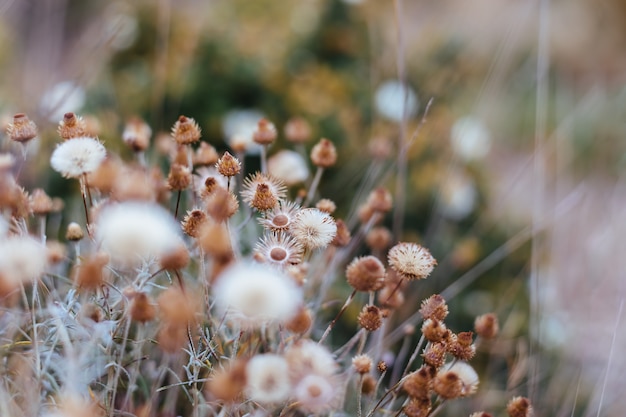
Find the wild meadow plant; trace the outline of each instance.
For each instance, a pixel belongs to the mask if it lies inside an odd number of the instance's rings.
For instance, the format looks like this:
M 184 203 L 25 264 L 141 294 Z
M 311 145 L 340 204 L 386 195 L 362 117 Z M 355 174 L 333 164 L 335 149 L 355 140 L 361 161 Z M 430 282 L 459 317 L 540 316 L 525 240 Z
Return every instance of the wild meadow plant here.
M 221 153 L 201 138 L 201 129 L 192 117 L 179 116 L 168 139 L 158 145 L 164 156 L 146 153 L 152 146 L 150 127 L 140 119 L 130 119 L 121 137 L 135 156 L 125 161 L 90 134 L 82 117 L 68 112 L 58 126 L 59 140 L 50 157 L 50 166 L 69 181 L 79 181 L 83 210 L 61 232 L 46 223 L 67 202 L 49 197 L 42 189 L 26 190 L 19 183 L 21 167 L 29 162 L 27 152 L 19 159 L 7 153 L 0 155 L 0 322 L 2 369 L 0 387 L 0 414 L 4 416 L 260 416 L 351 415 L 362 417 L 390 415 L 435 416 L 449 404 L 480 393 L 480 377 L 471 362 L 478 349 L 487 352 L 499 332 L 498 316 L 488 311 L 475 318 L 474 329 L 449 328 L 446 319 L 449 313 L 448 300 L 438 294 L 426 294 L 420 299 L 406 296 L 438 267 L 430 250 L 417 242 L 401 241 L 383 224 L 394 208 L 394 196 L 383 187 L 373 186 L 352 218 L 335 218 L 336 203 L 318 190 L 325 170 L 341 163 L 332 140 L 322 138 L 303 152 L 313 138 L 307 121 L 295 117 L 284 128 L 284 139 L 298 151 L 286 149 L 268 156 L 280 133 L 269 120 L 260 119 L 250 142 Z M 25 114 L 16 114 L 6 131 L 7 138 L 21 146 L 37 137 L 37 128 Z M 505 410 L 464 410 L 468 417 L 490 416 L 491 411 L 515 417 L 533 416 L 533 408 L 526 397 L 512 396 Z M 242 156 L 247 146 L 260 145 L 260 171 L 247 170 Z M 398 328 L 394 316 L 400 308 L 414 314 Z M 64 234 L 64 242 L 47 238 Z M 162 174 L 161 163 L 169 167 L 167 175 Z M 370 148 L 381 155 L 381 144 Z

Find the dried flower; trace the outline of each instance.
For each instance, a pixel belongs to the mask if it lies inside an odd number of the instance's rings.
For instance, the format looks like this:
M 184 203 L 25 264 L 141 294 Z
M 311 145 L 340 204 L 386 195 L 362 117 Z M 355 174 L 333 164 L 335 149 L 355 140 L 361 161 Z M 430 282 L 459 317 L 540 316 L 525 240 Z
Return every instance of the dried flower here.
M 316 209 L 308 208 L 299 211 L 290 230 L 293 236 L 304 246 L 308 248 L 313 249 L 325 247 L 331 243 L 337 232 L 337 227 L 334 220 L 331 216 Z
M 250 399 L 264 404 L 281 402 L 287 399 L 291 392 L 291 383 L 289 377 L 289 370 L 287 362 L 284 358 L 277 354 L 257 354 L 249 360 L 246 366 L 246 388 L 247 394 Z
M 59 144 L 52 153 L 50 162 L 53 169 L 60 173 L 65 177 L 77 178 L 85 174 L 93 172 L 97 169 L 106 157 L 106 151 L 103 145 L 96 139 L 89 137 L 77 137 Z
M 122 134 L 123 141 L 135 152 L 140 152 L 144 151 L 148 148 L 152 131 L 149 125 L 145 121 L 138 117 L 134 117 L 129 119 Z
M 35 138 L 38 133 L 37 127 L 35 123 L 29 119 L 27 115 L 23 113 L 18 113 L 13 116 L 13 122 L 9 123 L 6 130 L 7 136 L 13 141 L 24 144 Z
M 232 177 L 237 175 L 241 170 L 241 164 L 238 159 L 234 157 L 229 153 L 225 152 L 223 156 L 217 161 L 216 166 L 217 169 L 220 174 L 226 177 Z
M 68 224 L 66 232 L 66 239 L 70 241 L 77 241 L 81 240 L 84 236 L 84 232 L 79 224 L 75 222 L 72 222 Z
M 138 292 L 133 294 L 131 304 L 130 302 L 129 314 L 132 320 L 142 323 L 146 322 L 151 321 L 155 318 L 156 314 L 156 310 L 155 306 L 150 299 L 146 293 L 142 292 Z
M 390 244 L 392 239 L 392 235 L 388 228 L 382 226 L 378 226 L 373 228 L 367 233 L 365 241 L 368 247 L 373 250 L 378 250 L 382 251 L 388 248 Z
M 284 133 L 287 140 L 294 143 L 304 143 L 308 141 L 311 137 L 311 127 L 309 123 L 304 119 L 300 117 L 294 117 L 289 119 L 284 128 Z
M 443 340 L 447 336 L 449 331 L 444 323 L 438 320 L 434 319 L 426 319 L 423 324 L 421 330 L 424 336 L 428 341 L 433 342 L 439 342 Z
M 275 207 L 272 210 L 265 212 L 265 216 L 259 219 L 259 223 L 265 228 L 272 231 L 284 231 L 289 230 L 296 218 L 297 214 L 300 210 L 300 208 L 297 203 L 289 202 L 284 202 Z
M 316 204 L 316 208 L 321 211 L 329 214 L 333 214 L 333 212 L 337 209 L 336 205 L 332 200 L 328 199 L 320 199 Z
M 303 251 L 302 247 L 296 240 L 285 234 L 279 233 L 264 236 L 261 241 L 257 245 L 254 251 L 254 256 L 256 260 L 263 262 L 267 262 L 274 265 L 285 266 L 291 264 L 296 264 L 300 262 Z
M 424 319 L 434 319 L 442 321 L 447 317 L 448 313 L 448 309 L 447 305 L 445 301 L 441 295 L 435 294 L 426 299 L 422 302 L 421 307 L 419 311 L 422 315 Z
M 534 417 L 534 411 L 529 399 L 524 397 L 517 396 L 513 398 L 508 402 L 507 407 L 507 412 L 510 417 Z
M 252 207 L 260 211 L 264 211 L 272 209 L 276 206 L 279 200 L 283 200 L 286 196 L 286 188 L 283 182 L 271 176 L 257 172 L 245 179 L 241 193 L 242 199 Z
M 437 264 L 435 260 L 427 249 L 417 244 L 403 242 L 397 244 L 391 248 L 388 254 L 388 259 L 390 266 L 404 277 L 410 280 L 424 279 L 429 275 Z
M 104 253 L 96 253 L 75 266 L 72 272 L 73 280 L 78 288 L 86 290 L 91 290 L 99 288 L 102 285 L 108 280 L 109 276 L 108 272 L 105 267 L 109 261 L 108 255 Z
M 431 366 L 438 369 L 444 364 L 447 351 L 447 347 L 445 343 L 440 342 L 430 343 L 422 355 L 424 362 Z
M 183 219 L 181 223 L 182 228 L 184 232 L 188 235 L 192 237 L 198 237 L 200 233 L 200 227 L 206 222 L 207 216 L 204 212 L 198 209 L 193 209 L 188 211 L 186 215 Z
M 459 379 L 461 383 L 461 391 L 460 396 L 465 397 L 474 394 L 478 388 L 479 380 L 478 374 L 476 372 L 473 367 L 466 362 L 462 361 L 455 361 L 450 365 L 446 366 L 445 371 L 441 371 L 440 374 L 447 372 L 454 373 Z
M 304 376 L 294 387 L 294 399 L 298 402 L 298 407 L 308 413 L 319 414 L 323 413 L 337 406 L 338 401 L 341 396 L 336 378 L 322 376 L 315 374 Z
M 299 334 L 303 334 L 309 330 L 312 324 L 313 320 L 313 315 L 310 309 L 303 306 L 302 305 L 299 309 L 297 314 L 289 321 L 285 323 L 285 328 L 289 331 L 293 333 Z
M 239 359 L 234 361 L 229 368 L 223 369 L 218 368 L 214 370 L 205 388 L 209 397 L 229 403 L 236 401 L 241 395 L 245 388 L 247 375 L 246 368 L 247 361 Z
M 363 308 L 358 317 L 358 321 L 359 325 L 368 331 L 374 331 L 378 329 L 382 324 L 382 318 L 381 313 L 379 308 L 373 305 L 367 305 L 363 307 Z
M 288 361 L 292 380 L 299 380 L 307 375 L 314 374 L 326 377 L 331 377 L 337 372 L 338 366 L 329 350 L 324 346 L 307 339 L 303 339 L 291 346 L 285 353 L 285 357 Z
M 260 145 L 268 145 L 272 143 L 276 140 L 277 136 L 277 132 L 276 127 L 267 119 L 263 118 L 258 121 L 257 127 L 252 136 L 254 142 Z
M 194 143 L 199 140 L 201 135 L 201 131 L 198 125 L 193 118 L 189 118 L 185 116 L 181 115 L 172 128 L 172 136 L 176 142 L 180 145 L 186 145 Z
M 31 283 L 38 279 L 44 271 L 46 264 L 46 248 L 38 241 L 28 236 L 10 236 L 0 240 L 0 296 L 4 296 L 17 289 L 22 285 L 26 285 Z
M 421 399 L 427 399 L 430 397 L 430 393 L 432 386 L 432 382 L 434 375 L 434 368 L 427 366 L 423 366 L 406 376 L 402 384 L 402 389 L 411 397 Z
M 451 334 L 451 339 L 448 346 L 448 351 L 454 356 L 458 359 L 463 360 L 470 360 L 475 354 L 476 349 L 473 343 L 473 332 L 461 332 L 455 335 Z
M 331 243 L 336 246 L 341 247 L 346 246 L 350 243 L 351 235 L 347 225 L 342 219 L 338 219 L 335 221 L 337 229 L 336 235 Z
M 390 192 L 384 188 L 378 187 L 372 191 L 369 195 L 366 203 L 373 211 L 377 212 L 381 212 L 385 213 L 391 210 L 392 206 L 392 197 Z
M 185 165 L 175 163 L 171 165 L 169 174 L 167 180 L 168 188 L 171 190 L 178 190 L 178 191 L 186 189 L 191 183 L 192 177 L 190 169 Z
M 63 115 L 63 118 L 60 122 L 58 128 L 58 132 L 61 138 L 64 140 L 86 136 L 87 134 L 87 129 L 85 121 L 79 116 L 72 112 L 68 112 Z
M 328 168 L 334 166 L 337 160 L 337 152 L 335 147 L 333 143 L 327 139 L 323 138 L 312 148 L 311 153 L 311 159 L 314 165 L 321 168 Z
M 424 399 L 411 398 L 408 403 L 401 409 L 407 417 L 427 417 L 430 413 L 432 406 L 430 398 Z
M 239 203 L 233 193 L 222 187 L 216 187 L 210 195 L 206 199 L 206 212 L 217 222 L 222 222 L 233 216 L 239 210 Z
M 462 396 L 463 388 L 463 384 L 459 376 L 455 372 L 447 371 L 437 373 L 433 383 L 433 389 L 442 399 L 454 399 Z
M 31 209 L 32 213 L 36 215 L 45 215 L 51 212 L 53 207 L 52 199 L 48 196 L 44 190 L 40 188 L 36 188 L 32 193 L 30 197 L 30 201 Z
M 302 292 L 290 278 L 277 271 L 258 265 L 242 262 L 225 270 L 217 279 L 214 290 L 215 297 L 218 308 L 222 313 L 226 313 L 229 320 L 245 327 L 255 327 L 275 323 L 283 323 L 292 319 L 296 314 L 302 302 Z
M 494 338 L 498 334 L 499 330 L 499 326 L 497 317 L 494 313 L 489 313 L 476 317 L 474 325 L 475 330 L 478 335 L 483 338 L 488 339 Z
M 372 367 L 372 359 L 366 354 L 363 354 L 352 357 L 352 365 L 358 374 L 365 374 L 369 373 Z
M 203 141 L 199 146 L 196 150 L 192 158 L 194 166 L 197 165 L 213 165 L 217 162 L 219 158 L 216 149 L 211 145 Z
M 346 267 L 346 277 L 348 282 L 355 290 L 364 292 L 380 290 L 384 285 L 385 274 L 386 275 L 384 266 L 380 260 L 373 256 L 366 256 L 362 257 L 356 258 Z

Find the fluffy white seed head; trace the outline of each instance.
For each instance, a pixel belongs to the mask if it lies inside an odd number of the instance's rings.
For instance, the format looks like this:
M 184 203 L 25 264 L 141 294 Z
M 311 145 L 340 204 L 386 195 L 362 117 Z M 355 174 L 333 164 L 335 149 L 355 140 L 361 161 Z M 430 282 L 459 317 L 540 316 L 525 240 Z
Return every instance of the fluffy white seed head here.
M 52 154 L 50 162 L 53 169 L 60 173 L 65 177 L 72 178 L 77 178 L 85 174 L 95 171 L 100 165 L 106 157 L 106 150 L 102 144 L 97 139 L 89 137 L 77 137 L 63 142 L 56 147 Z
M 268 170 L 271 175 L 285 182 L 285 184 L 289 186 L 301 183 L 307 180 L 309 176 L 309 169 L 307 163 L 299 153 L 289 150 L 282 150 L 268 159 Z
M 391 268 L 407 279 L 413 280 L 427 278 L 437 264 L 437 262 L 427 249 L 415 243 L 401 242 L 391 248 L 388 254 L 388 260 Z
M 96 239 L 104 251 L 108 252 L 113 262 L 125 264 L 131 264 L 167 253 L 177 248 L 180 243 L 179 228 L 170 213 L 156 204 L 139 202 L 125 202 L 106 206 L 100 211 L 96 220 Z
M 289 396 L 291 392 L 291 383 L 289 379 L 289 371 L 287 361 L 281 356 L 274 354 L 259 354 L 250 359 L 246 366 L 247 395 L 251 400 L 262 403 L 275 403 L 285 401 Z
M 468 396 L 473 394 L 476 392 L 479 382 L 479 377 L 477 373 L 471 365 L 466 362 L 462 361 L 455 361 L 454 363 L 445 367 L 443 371 L 454 372 L 458 376 L 461 381 L 462 385 L 462 396 Z
M 221 314 L 225 314 L 228 320 L 243 327 L 258 327 L 269 324 L 287 322 L 296 315 L 302 302 L 302 293 L 293 280 L 279 271 L 261 264 L 255 264 L 244 262 L 240 262 L 221 273 L 214 288 L 214 293 L 217 307 Z
M 303 209 L 298 213 L 290 230 L 294 238 L 300 242 L 304 246 L 311 249 L 323 248 L 332 242 L 337 232 L 337 227 L 334 219 L 326 213 L 314 208 Z
M 299 408 L 313 414 L 322 413 L 331 409 L 335 406 L 338 398 L 338 387 L 334 378 L 312 374 L 304 377 L 297 383 L 294 389 L 294 396 Z
M 0 293 L 7 293 L 19 288 L 21 284 L 30 284 L 40 277 L 46 266 L 46 248 L 38 241 L 28 236 L 12 236 L 0 239 Z

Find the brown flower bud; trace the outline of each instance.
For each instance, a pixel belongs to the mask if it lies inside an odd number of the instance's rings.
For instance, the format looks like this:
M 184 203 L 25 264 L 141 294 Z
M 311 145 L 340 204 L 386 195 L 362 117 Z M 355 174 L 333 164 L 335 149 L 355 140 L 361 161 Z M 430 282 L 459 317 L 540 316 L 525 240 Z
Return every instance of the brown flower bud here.
M 109 260 L 109 256 L 103 253 L 99 253 L 85 259 L 74 267 L 72 275 L 74 281 L 79 288 L 89 290 L 98 288 L 105 283 L 109 275 L 105 267 Z
M 405 379 L 402 385 L 402 389 L 411 397 L 421 399 L 428 399 L 430 395 L 430 391 L 432 386 L 432 381 L 435 374 L 434 368 L 427 366 L 423 366 L 416 371 L 409 374 Z
M 78 137 L 85 136 L 87 132 L 86 124 L 83 119 L 72 112 L 69 112 L 64 114 L 63 118 L 59 124 L 58 131 L 60 137 L 64 140 L 66 140 Z
M 206 198 L 206 209 L 208 214 L 217 222 L 222 222 L 230 218 L 238 211 L 239 203 L 233 193 L 222 187 L 216 187 L 214 191 Z
M 367 202 L 371 209 L 377 212 L 381 212 L 385 213 L 391 210 L 392 206 L 392 197 L 390 192 L 384 188 L 380 187 L 375 189 L 370 193 L 368 197 Z
M 267 183 L 258 183 L 256 189 L 256 190 L 252 199 L 250 202 L 250 206 L 255 209 L 259 211 L 265 211 L 269 210 L 273 208 L 277 205 L 278 201 L 277 197 L 272 191 Z
M 274 142 L 277 138 L 277 134 L 276 127 L 267 119 L 263 118 L 258 121 L 257 129 L 253 133 L 253 141 L 258 144 L 263 145 L 268 145 Z
M 388 248 L 391 243 L 392 239 L 392 235 L 388 228 L 381 226 L 372 228 L 366 235 L 365 241 L 368 247 L 372 250 L 384 251 Z
M 457 398 L 461 396 L 463 391 L 463 384 L 459 376 L 455 372 L 449 371 L 445 371 L 437 374 L 433 382 L 433 389 L 438 395 L 444 399 L 452 399 Z
M 317 202 L 316 207 L 319 210 L 325 212 L 329 214 L 333 214 L 336 209 L 336 205 L 332 200 L 328 199 L 322 199 Z
M 216 164 L 216 168 L 221 175 L 228 177 L 236 176 L 241 170 L 241 165 L 237 158 L 233 157 L 229 152 L 225 152 L 223 156 L 218 161 Z
M 368 331 L 374 331 L 381 327 L 382 323 L 382 319 L 380 309 L 373 305 L 367 305 L 363 307 L 363 308 L 358 317 L 358 321 L 359 325 Z
M 152 134 L 152 130 L 145 121 L 138 117 L 134 117 L 129 119 L 122 134 L 123 141 L 135 152 L 141 152 L 146 150 L 150 143 L 150 138 Z
M 311 127 L 308 122 L 304 119 L 300 117 L 294 117 L 289 119 L 284 128 L 285 136 L 288 141 L 295 143 L 303 143 L 308 141 L 311 137 Z
M 333 143 L 327 139 L 323 138 L 315 145 L 311 151 L 311 159 L 314 165 L 323 168 L 328 168 L 334 166 L 337 160 L 337 152 L 335 147 Z
M 489 313 L 476 317 L 474 327 L 476 332 L 479 336 L 483 338 L 488 339 L 494 338 L 498 334 L 499 330 L 499 326 L 497 317 L 494 313 Z
M 534 411 L 532 406 L 528 398 L 518 396 L 513 398 L 508 402 L 507 407 L 507 412 L 510 417 L 534 417 Z
M 445 362 L 446 352 L 447 354 L 446 344 L 441 342 L 438 342 L 429 344 L 422 356 L 424 358 L 424 362 L 431 366 L 435 368 L 440 368 Z
M 161 268 L 168 270 L 177 270 L 182 269 L 188 265 L 190 258 L 189 253 L 186 247 L 182 244 L 177 245 L 175 249 L 165 254 L 162 254 L 159 261 Z
M 444 299 L 440 295 L 436 294 L 423 301 L 421 307 L 419 311 L 426 320 L 430 318 L 442 321 L 445 319 L 448 314 L 448 308 L 446 303 Z
M 30 195 L 31 211 L 36 215 L 45 215 L 52 212 L 53 206 L 52 200 L 46 193 L 43 189 L 39 188 L 33 190 L 31 197 Z
M 237 401 L 241 396 L 245 388 L 247 379 L 246 374 L 246 361 L 239 359 L 234 361 L 230 367 L 226 368 L 215 367 L 213 372 L 205 387 L 208 397 L 222 402 L 231 403 Z
M 428 416 L 430 412 L 432 407 L 430 399 L 423 399 L 411 398 L 408 403 L 408 404 L 404 406 L 402 410 L 407 417 L 424 417 Z
M 359 291 L 367 292 L 372 291 L 378 291 L 384 286 L 385 272 L 384 266 L 380 260 L 373 256 L 366 256 L 364 257 L 356 258 L 350 263 L 346 269 L 346 278 L 350 286 Z
M 337 228 L 336 234 L 331 243 L 332 245 L 342 247 L 348 245 L 351 239 L 351 235 L 349 230 L 345 222 L 341 219 L 336 219 L 335 223 Z
M 363 376 L 363 378 L 361 386 L 361 390 L 362 394 L 367 395 L 373 394 L 376 388 L 377 382 L 377 380 L 370 374 L 368 374 Z
M 178 164 L 171 165 L 169 174 L 167 180 L 168 188 L 171 190 L 176 190 L 178 191 L 186 189 L 191 183 L 192 177 L 190 169 L 187 166 Z
M 449 331 L 443 322 L 435 319 L 428 319 L 424 321 L 421 329 L 424 336 L 428 341 L 433 342 L 439 342 L 443 340 L 447 335 Z
M 185 116 L 181 115 L 177 121 L 172 128 L 172 136 L 176 142 L 180 145 L 185 145 L 197 142 L 200 138 L 201 134 L 201 131 L 198 125 L 193 118 L 189 118 Z
M 208 254 L 220 259 L 230 259 L 232 254 L 232 248 L 229 234 L 227 228 L 222 224 L 216 223 L 208 220 L 200 229 L 198 240 L 200 247 Z
M 215 148 L 209 144 L 205 142 L 201 142 L 199 146 L 194 154 L 192 159 L 194 165 L 213 165 L 217 162 L 219 158 L 217 152 Z
M 202 211 L 198 209 L 195 209 L 188 211 L 181 223 L 183 231 L 188 235 L 192 237 L 198 237 L 199 235 L 201 226 L 205 223 L 207 219 L 207 215 Z
M 308 331 L 311 326 L 312 322 L 312 314 L 311 310 L 307 308 L 302 306 L 294 317 L 285 324 L 286 329 L 291 332 L 298 334 L 302 334 Z
M 379 292 L 377 298 L 380 304 L 386 307 L 393 309 L 398 309 L 403 303 L 404 305 L 405 298 L 401 287 L 394 283 L 393 284 L 389 283 L 384 286 Z
M 386 362 L 382 361 L 382 360 L 377 363 L 377 370 L 381 373 L 383 373 L 387 371 L 388 367 L 386 363 Z
M 473 332 L 462 332 L 455 335 L 452 333 L 448 346 L 448 351 L 454 356 L 458 359 L 467 361 L 474 357 L 475 353 L 475 346 L 472 344 L 473 340 Z
M 35 123 L 29 119 L 27 115 L 23 113 L 18 113 L 14 115 L 12 123 L 9 123 L 6 130 L 7 135 L 10 140 L 20 143 L 26 143 L 36 137 L 38 133 L 37 127 Z
M 144 323 L 148 321 L 152 321 L 156 315 L 156 310 L 155 306 L 150 299 L 146 293 L 142 292 L 138 292 L 132 295 L 132 300 L 130 304 L 129 313 L 131 320 L 139 322 Z
M 66 239 L 70 241 L 79 241 L 84 237 L 84 233 L 81 227 L 78 223 L 74 222 L 72 222 L 68 224 L 66 232 Z

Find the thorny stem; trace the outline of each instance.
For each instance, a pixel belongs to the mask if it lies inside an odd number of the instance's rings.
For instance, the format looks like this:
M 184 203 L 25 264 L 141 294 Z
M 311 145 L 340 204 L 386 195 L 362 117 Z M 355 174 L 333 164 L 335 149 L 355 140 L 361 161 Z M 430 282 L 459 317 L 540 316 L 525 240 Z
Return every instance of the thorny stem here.
M 328 326 L 318 343 L 322 344 L 338 320 L 345 311 L 349 305 L 356 294 L 357 290 L 355 289 L 347 299 L 346 301 L 336 316 Z

